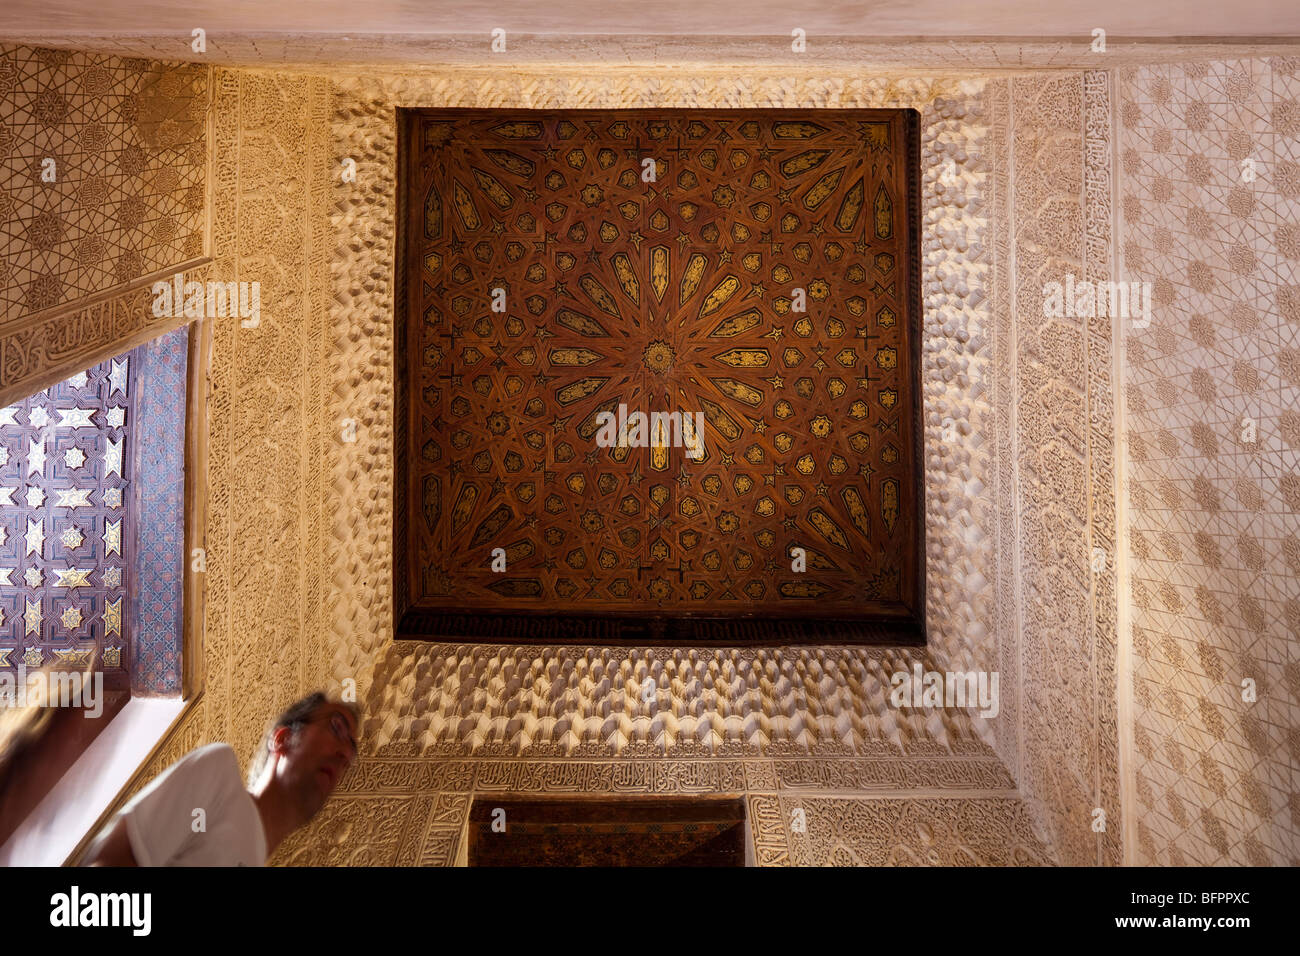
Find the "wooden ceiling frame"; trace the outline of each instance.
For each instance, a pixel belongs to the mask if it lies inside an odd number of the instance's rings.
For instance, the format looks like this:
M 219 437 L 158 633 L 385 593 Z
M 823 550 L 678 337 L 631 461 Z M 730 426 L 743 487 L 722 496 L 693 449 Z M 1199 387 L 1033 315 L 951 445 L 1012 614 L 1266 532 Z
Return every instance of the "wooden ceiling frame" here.
M 564 110 L 402 109 L 398 111 L 398 183 L 394 562 L 396 638 L 523 643 L 754 645 L 925 644 L 924 436 L 921 412 L 920 129 L 916 110 Z M 706 457 L 697 463 L 681 448 L 601 448 L 593 438 L 597 413 L 622 404 L 636 411 L 704 411 Z M 791 572 L 790 546 L 805 547 L 807 571 Z M 491 311 L 492 288 L 505 288 L 505 310 Z M 489 569 L 495 547 L 508 559 L 504 573 Z M 791 303 L 794 288 L 804 289 L 806 313 Z

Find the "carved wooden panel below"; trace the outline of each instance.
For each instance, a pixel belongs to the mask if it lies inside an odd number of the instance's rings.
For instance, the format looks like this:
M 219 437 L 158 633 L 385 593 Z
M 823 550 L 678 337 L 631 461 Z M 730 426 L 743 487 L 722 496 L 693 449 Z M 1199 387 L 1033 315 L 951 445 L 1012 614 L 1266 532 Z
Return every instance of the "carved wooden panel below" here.
M 742 799 L 608 799 L 574 798 L 521 799 L 489 796 L 476 799 L 469 812 L 468 863 L 472 866 L 687 866 L 712 867 L 745 865 L 745 809 Z
M 459 635 L 522 641 L 923 641 L 924 549 L 919 375 L 918 124 L 914 110 L 582 110 L 578 111 L 403 110 L 399 279 L 396 543 L 400 637 Z

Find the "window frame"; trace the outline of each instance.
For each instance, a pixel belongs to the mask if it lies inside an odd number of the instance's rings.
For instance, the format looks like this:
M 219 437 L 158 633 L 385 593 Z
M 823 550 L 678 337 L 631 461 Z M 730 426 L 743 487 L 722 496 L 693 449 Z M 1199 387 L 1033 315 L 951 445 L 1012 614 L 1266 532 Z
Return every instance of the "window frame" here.
M 66 719 L 52 719 L 5 771 L 6 777 L 24 783 L 7 791 L 14 797 L 4 809 L 9 819 L 20 821 L 0 833 L 0 865 L 60 865 L 76 860 L 107 821 L 122 794 L 134 786 L 154 756 L 202 699 L 205 674 L 204 643 L 205 574 L 193 570 L 194 549 L 205 548 L 208 485 L 207 462 L 209 432 L 208 401 L 213 331 L 209 318 L 163 321 L 99 347 L 93 353 L 59 363 L 37 377 L 0 388 L 0 402 L 8 404 L 50 387 L 79 372 L 184 327 L 188 327 L 184 453 L 182 609 L 180 643 L 180 691 L 177 697 L 115 699 L 91 730 Z M 45 759 L 52 751 L 60 755 L 52 765 Z

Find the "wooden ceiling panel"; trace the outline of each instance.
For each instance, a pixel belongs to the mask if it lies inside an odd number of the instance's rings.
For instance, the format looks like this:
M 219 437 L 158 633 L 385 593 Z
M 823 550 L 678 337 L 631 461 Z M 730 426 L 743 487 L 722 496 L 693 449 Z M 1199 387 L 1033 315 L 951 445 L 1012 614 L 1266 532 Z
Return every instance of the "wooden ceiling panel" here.
M 458 109 L 402 111 L 399 263 L 397 555 L 399 637 L 461 636 L 518 641 L 678 641 L 682 642 L 923 641 L 924 564 L 919 375 L 918 125 L 912 110 L 579 110 L 539 113 Z

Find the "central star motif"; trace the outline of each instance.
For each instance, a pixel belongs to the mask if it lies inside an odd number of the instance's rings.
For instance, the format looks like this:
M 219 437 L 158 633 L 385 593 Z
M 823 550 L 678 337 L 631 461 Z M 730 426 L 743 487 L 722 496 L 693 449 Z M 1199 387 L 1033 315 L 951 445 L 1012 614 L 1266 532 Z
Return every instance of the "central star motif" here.
M 661 340 L 655 340 L 648 344 L 643 353 L 643 364 L 650 370 L 661 374 L 667 372 L 672 366 L 675 355 L 674 350 L 665 342 Z

